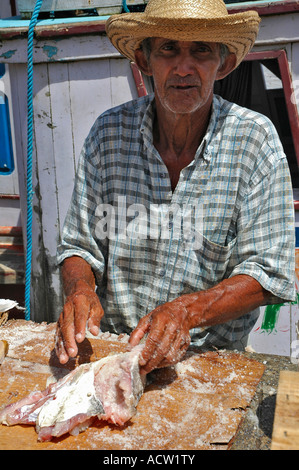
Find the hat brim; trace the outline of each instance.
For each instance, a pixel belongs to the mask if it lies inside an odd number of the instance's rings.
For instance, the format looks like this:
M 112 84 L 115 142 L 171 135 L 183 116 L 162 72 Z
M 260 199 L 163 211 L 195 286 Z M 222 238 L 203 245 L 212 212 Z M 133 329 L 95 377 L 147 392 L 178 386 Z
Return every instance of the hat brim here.
M 259 30 L 260 17 L 254 10 L 241 13 L 231 14 L 225 16 L 213 18 L 195 18 L 173 19 L 150 17 L 141 13 L 130 13 L 111 16 L 106 23 L 106 32 L 111 42 L 118 51 L 129 59 L 135 61 L 135 50 L 139 48 L 142 41 L 149 37 L 164 37 L 168 39 L 187 41 L 201 41 L 221 43 L 227 45 L 230 52 L 236 54 L 236 68 L 248 53 L 254 44 Z

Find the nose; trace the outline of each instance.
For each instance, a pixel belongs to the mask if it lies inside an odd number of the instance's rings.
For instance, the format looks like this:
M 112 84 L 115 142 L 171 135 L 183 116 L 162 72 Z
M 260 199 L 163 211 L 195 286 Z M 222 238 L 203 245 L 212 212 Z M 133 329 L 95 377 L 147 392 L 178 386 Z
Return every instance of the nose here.
M 180 51 L 182 52 L 178 55 L 177 60 L 176 66 L 174 72 L 178 75 L 182 77 L 185 77 L 189 75 L 193 75 L 194 73 L 194 60 L 191 54 L 187 51 L 186 52 Z

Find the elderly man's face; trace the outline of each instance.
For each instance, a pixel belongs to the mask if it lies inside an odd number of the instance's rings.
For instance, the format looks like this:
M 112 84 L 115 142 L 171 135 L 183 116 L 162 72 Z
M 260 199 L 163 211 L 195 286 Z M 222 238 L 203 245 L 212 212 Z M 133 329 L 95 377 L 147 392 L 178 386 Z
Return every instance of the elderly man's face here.
M 142 61 L 146 65 L 143 69 L 148 75 L 153 76 L 157 98 L 165 109 L 177 114 L 181 114 L 192 113 L 206 105 L 210 105 L 212 99 L 214 83 L 216 79 L 222 78 L 222 71 L 223 67 L 220 54 L 220 45 L 216 43 L 201 42 L 177 41 L 161 38 L 151 38 L 151 53 L 148 61 Z M 232 63 L 230 69 L 234 67 L 235 60 L 234 56 L 230 54 L 230 59 Z M 140 51 L 137 55 L 139 55 L 138 66 L 142 58 L 143 52 Z

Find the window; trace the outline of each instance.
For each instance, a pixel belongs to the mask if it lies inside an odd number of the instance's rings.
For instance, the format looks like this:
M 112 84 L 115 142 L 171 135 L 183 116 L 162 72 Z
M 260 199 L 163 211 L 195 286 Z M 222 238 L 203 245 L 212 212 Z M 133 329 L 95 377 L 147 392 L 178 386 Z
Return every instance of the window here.
M 299 157 L 299 121 L 297 108 L 295 102 L 286 54 L 284 50 L 278 51 L 267 51 L 250 53 L 239 67 L 231 74 L 223 80 L 215 83 L 215 92 L 219 94 L 224 98 L 261 113 L 269 117 L 276 127 L 284 148 L 288 161 L 291 173 L 293 186 L 295 188 L 299 188 L 299 173 L 298 169 Z

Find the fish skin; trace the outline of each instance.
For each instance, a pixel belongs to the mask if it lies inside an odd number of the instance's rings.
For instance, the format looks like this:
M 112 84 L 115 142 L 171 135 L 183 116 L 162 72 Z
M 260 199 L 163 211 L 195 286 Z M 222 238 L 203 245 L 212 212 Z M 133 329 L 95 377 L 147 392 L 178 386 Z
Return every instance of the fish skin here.
M 145 384 L 145 376 L 141 377 L 139 370 L 139 355 L 144 346 L 142 345 L 134 348 L 129 352 L 108 356 L 98 361 L 81 365 L 55 383 L 51 383 L 44 391 L 33 392 L 26 397 L 0 411 L 0 423 L 8 425 L 21 424 L 35 424 L 39 441 L 49 441 L 54 437 L 58 437 L 68 433 L 75 435 L 87 429 L 96 419 L 103 420 L 122 426 L 135 415 L 137 405 L 142 395 Z

